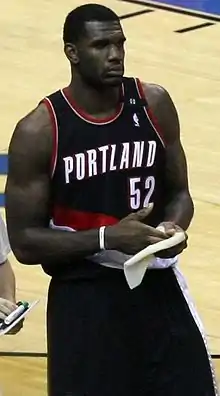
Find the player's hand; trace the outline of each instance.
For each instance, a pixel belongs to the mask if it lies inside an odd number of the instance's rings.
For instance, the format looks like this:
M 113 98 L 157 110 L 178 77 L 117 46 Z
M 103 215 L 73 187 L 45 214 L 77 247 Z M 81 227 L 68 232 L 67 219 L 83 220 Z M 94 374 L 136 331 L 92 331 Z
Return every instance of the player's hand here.
M 127 254 L 135 254 L 146 247 L 152 244 L 156 243 L 160 241 L 168 238 L 169 236 L 153 227 L 151 227 L 143 223 L 152 210 L 153 208 L 153 204 L 149 204 L 148 207 L 142 209 L 135 213 L 130 214 L 115 225 L 107 227 L 106 228 L 105 238 L 106 248 L 109 249 L 119 250 L 120 251 Z
M 3 320 L 13 311 L 17 308 L 16 304 L 8 300 L 9 299 L 0 298 L 0 319 Z
M 176 256 L 182 253 L 182 252 L 187 246 L 188 235 L 186 233 L 181 227 L 172 222 L 163 222 L 158 225 L 158 226 L 161 230 L 163 229 L 167 236 L 171 237 L 177 232 L 184 232 L 185 234 L 185 240 L 179 244 L 169 249 L 162 250 L 157 253 L 156 254 L 157 257 L 164 258 L 171 258 Z
M 0 320 L 4 320 L 7 316 L 17 308 L 17 305 L 9 300 L 8 299 L 0 298 Z M 23 321 L 20 321 L 14 328 L 10 330 L 7 334 L 15 334 L 19 332 L 23 326 Z

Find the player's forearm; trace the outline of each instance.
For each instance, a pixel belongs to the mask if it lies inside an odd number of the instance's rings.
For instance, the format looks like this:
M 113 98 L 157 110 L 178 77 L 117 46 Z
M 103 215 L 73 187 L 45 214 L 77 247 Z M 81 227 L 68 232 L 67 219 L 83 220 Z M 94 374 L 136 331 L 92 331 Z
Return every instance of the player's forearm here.
M 176 194 L 174 198 L 170 200 L 166 207 L 164 221 L 169 221 L 173 222 L 181 227 L 182 229 L 187 230 L 191 222 L 194 212 L 194 207 L 193 202 L 191 197 L 187 191 L 183 191 L 177 194 Z
M 72 261 L 76 258 L 83 257 L 93 254 L 100 250 L 99 243 L 99 233 L 98 229 L 94 229 L 87 231 L 74 232 L 42 228 L 30 228 L 20 233 L 20 236 L 16 236 L 16 240 L 11 239 L 11 247 L 18 261 L 25 264 L 40 264 L 49 262 L 51 265 L 59 263 L 63 265 Z
M 15 291 L 16 287 L 15 276 L 9 261 L 7 260 L 2 264 L 0 266 L 0 297 L 4 298 L 13 302 L 15 302 Z

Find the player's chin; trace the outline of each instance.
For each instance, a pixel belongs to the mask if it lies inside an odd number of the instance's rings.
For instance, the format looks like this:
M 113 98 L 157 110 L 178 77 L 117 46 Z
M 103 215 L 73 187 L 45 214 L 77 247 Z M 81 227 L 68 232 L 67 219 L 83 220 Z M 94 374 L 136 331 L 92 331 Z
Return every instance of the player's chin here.
M 122 83 L 123 75 L 110 75 L 106 76 L 103 82 L 104 82 L 105 86 L 113 87 L 116 86 L 120 86 Z

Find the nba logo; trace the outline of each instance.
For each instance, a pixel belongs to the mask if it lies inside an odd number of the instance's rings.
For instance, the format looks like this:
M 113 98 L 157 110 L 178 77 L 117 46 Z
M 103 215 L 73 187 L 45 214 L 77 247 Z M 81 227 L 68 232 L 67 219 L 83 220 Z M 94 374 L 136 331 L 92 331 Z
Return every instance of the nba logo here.
M 134 124 L 136 127 L 140 127 L 139 120 L 139 119 L 136 113 L 134 113 L 133 118 Z

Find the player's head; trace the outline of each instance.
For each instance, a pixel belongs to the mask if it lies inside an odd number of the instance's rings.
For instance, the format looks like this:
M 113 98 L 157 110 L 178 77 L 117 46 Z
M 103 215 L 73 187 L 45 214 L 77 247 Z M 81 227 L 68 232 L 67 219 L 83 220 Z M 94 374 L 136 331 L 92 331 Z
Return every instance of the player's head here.
M 73 71 L 79 74 L 86 83 L 98 88 L 106 86 L 115 86 L 120 84 L 124 71 L 124 47 L 125 37 L 120 22 L 119 17 L 110 9 L 102 5 L 96 4 L 86 4 L 76 8 L 67 15 L 64 26 L 63 33 L 64 46 L 66 55 L 72 65 Z

